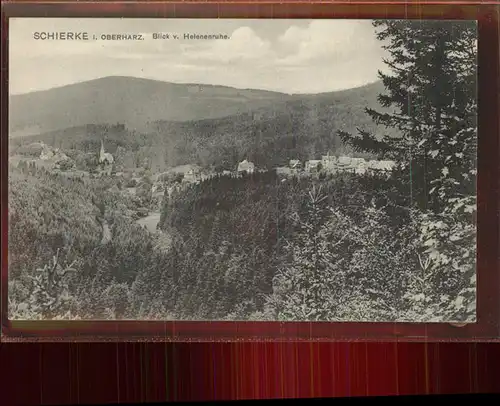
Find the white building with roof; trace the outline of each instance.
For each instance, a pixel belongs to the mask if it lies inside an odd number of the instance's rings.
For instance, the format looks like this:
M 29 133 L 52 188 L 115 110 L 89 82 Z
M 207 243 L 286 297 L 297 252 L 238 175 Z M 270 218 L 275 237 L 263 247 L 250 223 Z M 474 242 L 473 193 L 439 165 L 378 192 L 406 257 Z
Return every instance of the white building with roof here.
M 250 174 L 254 173 L 255 169 L 255 167 L 254 163 L 250 162 L 246 159 L 244 160 L 238 164 L 237 172 L 241 174 L 246 172 L 246 173 Z
M 311 172 L 319 170 L 321 164 L 321 160 L 309 160 L 306 162 L 305 169 L 307 172 Z

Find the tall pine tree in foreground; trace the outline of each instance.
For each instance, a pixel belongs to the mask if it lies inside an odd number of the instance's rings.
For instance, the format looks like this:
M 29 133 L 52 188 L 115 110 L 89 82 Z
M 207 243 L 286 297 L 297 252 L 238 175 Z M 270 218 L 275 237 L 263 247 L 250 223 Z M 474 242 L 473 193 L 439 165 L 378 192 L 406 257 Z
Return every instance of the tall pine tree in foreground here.
M 405 184 L 402 190 L 406 198 L 407 205 L 438 210 L 447 205 L 449 198 L 475 194 L 476 122 L 476 77 L 477 35 L 475 22 L 461 21 L 452 22 L 393 20 L 383 20 L 374 22 L 378 37 L 388 54 L 386 72 L 378 72 L 387 92 L 379 96 L 379 103 L 390 112 L 380 112 L 371 108 L 366 111 L 376 123 L 387 128 L 396 129 L 400 136 L 388 136 L 378 139 L 372 134 L 362 131 L 357 134 L 340 133 L 342 140 L 357 150 L 375 153 L 382 158 L 395 160 L 398 165 L 397 177 Z
M 410 285 L 414 288 L 405 294 L 416 310 L 409 318 L 420 317 L 426 319 L 473 320 L 475 316 L 475 243 L 476 180 L 477 116 L 476 91 L 477 27 L 474 21 L 383 21 L 374 22 L 378 39 L 382 41 L 389 57 L 385 60 L 388 72 L 378 72 L 387 92 L 379 96 L 379 103 L 390 112 L 380 112 L 370 108 L 366 111 L 378 125 L 397 130 L 400 136 L 377 138 L 372 134 L 361 131 L 357 134 L 339 133 L 344 142 L 361 151 L 368 151 L 397 162 L 397 168 L 393 175 L 401 182 L 401 199 L 408 208 L 417 212 L 421 222 L 421 250 L 417 253 L 421 266 Z

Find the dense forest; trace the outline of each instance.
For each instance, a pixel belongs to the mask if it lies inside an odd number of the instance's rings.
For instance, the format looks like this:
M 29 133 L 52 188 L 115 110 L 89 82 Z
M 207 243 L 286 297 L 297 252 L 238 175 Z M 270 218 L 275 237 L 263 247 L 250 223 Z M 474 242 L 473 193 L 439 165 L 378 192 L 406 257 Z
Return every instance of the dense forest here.
M 164 202 L 160 227 L 172 237 L 172 244 L 166 249 L 149 233 L 124 214 L 135 203 L 122 196 L 116 188 L 103 187 L 102 183 L 89 184 L 44 173 L 32 175 L 18 174 L 12 183 L 11 202 L 23 202 L 22 207 L 11 204 L 10 233 L 10 292 L 11 312 L 18 317 L 198 319 L 289 320 L 411 320 L 415 317 L 412 299 L 427 292 L 435 297 L 442 292 L 439 280 L 418 285 L 422 270 L 417 253 L 421 232 L 415 214 L 403 207 L 404 200 L 398 201 L 398 182 L 381 177 L 341 174 L 312 179 L 291 178 L 285 181 L 272 172 L 236 178 L 220 176 L 179 191 Z M 112 240 L 103 244 L 101 227 L 104 219 L 111 225 Z M 465 317 L 465 305 L 447 315 L 454 319 Z M 458 294 L 464 286 L 458 280 L 450 293 Z M 296 314 L 293 306 L 300 306 L 302 311 Z
M 341 248 L 343 268 L 317 298 L 322 301 L 325 295 L 333 299 L 331 289 L 337 285 L 339 301 L 349 290 L 358 290 L 363 279 L 368 287 L 380 279 L 388 284 L 382 288 L 387 301 L 394 301 L 403 286 L 408 285 L 412 270 L 417 269 L 409 251 L 406 258 L 400 251 L 401 246 L 410 248 L 417 229 L 408 234 L 409 214 L 386 198 L 396 192 L 393 181 L 345 174 L 315 180 L 294 178 L 284 181 L 272 172 L 237 178 L 221 176 L 181 190 L 165 201 L 160 225 L 174 240 L 168 250 L 158 245 L 153 236 L 124 214 L 134 203 L 101 183 L 86 183 L 45 173 L 25 174 L 13 172 L 11 187 L 10 226 L 10 292 L 11 310 L 21 317 L 96 317 L 180 319 L 280 319 L 280 307 L 289 302 L 286 298 L 286 285 L 291 280 L 284 276 L 303 261 L 314 261 L 306 251 L 299 260 L 297 248 L 313 234 L 322 236 L 321 246 L 326 256 L 310 263 L 311 272 L 320 272 L 322 260 L 329 261 L 333 246 Z M 370 317 L 390 318 L 403 317 L 404 313 L 384 314 L 369 304 L 366 296 L 364 312 L 373 312 Z M 404 299 L 400 297 L 401 304 L 385 303 L 377 290 L 370 293 L 379 300 L 381 309 L 404 309 Z M 103 244 L 101 228 L 104 219 L 111 225 L 112 240 Z M 303 293 L 313 294 L 314 279 L 312 275 L 296 283 L 303 283 Z M 379 261 L 374 269 L 388 274 L 375 278 L 371 271 L 375 260 Z M 339 308 L 338 318 L 351 317 L 348 308 Z M 385 225 L 372 230 L 372 223 L 385 219 Z M 383 240 L 389 252 L 379 253 L 379 245 Z M 329 207 L 343 207 L 343 212 L 331 211 Z M 366 256 L 371 260 L 361 264 L 358 258 Z M 406 264 L 407 274 L 401 272 Z M 394 239 L 395 232 L 402 238 Z
M 220 175 L 187 185 L 176 179 L 167 179 L 157 234 L 140 227 L 131 213 L 146 203 L 126 193 L 124 184 L 114 176 L 73 180 L 47 170 L 11 168 L 9 183 L 9 310 L 12 318 L 62 318 L 197 320 L 436 321 L 474 321 L 476 297 L 475 183 L 476 167 L 476 25 L 472 22 L 376 21 L 379 38 L 385 42 L 392 74 L 379 74 L 385 90 L 379 97 L 383 110 L 367 108 L 366 115 L 375 125 L 351 129 L 339 116 L 319 109 L 317 117 L 297 107 L 291 115 L 220 119 L 187 123 L 157 123 L 158 135 L 175 132 L 175 146 L 168 144 L 159 153 L 209 166 L 234 165 L 244 153 L 264 168 L 288 159 L 287 154 L 327 153 L 329 148 L 395 160 L 397 168 L 388 175 L 320 172 L 310 176 L 280 176 L 273 170 L 240 176 Z M 117 149 L 158 148 L 149 135 L 140 136 L 118 126 L 116 130 Z M 84 147 L 85 137 L 81 135 L 76 146 L 74 138 L 61 146 L 85 155 L 96 146 Z M 315 128 L 312 145 L 303 136 Z M 381 134 L 372 129 L 387 127 L 388 132 Z M 168 156 L 162 155 L 163 162 L 173 165 Z M 152 183 L 145 174 L 142 185 Z M 119 145 L 130 141 L 138 146 Z

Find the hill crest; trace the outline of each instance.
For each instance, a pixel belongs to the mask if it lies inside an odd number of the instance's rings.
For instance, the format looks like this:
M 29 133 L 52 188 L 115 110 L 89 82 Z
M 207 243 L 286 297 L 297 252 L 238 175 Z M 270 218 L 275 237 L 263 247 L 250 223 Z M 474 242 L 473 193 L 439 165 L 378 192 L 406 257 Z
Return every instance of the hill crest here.
M 376 83 L 353 89 L 334 92 L 314 94 L 288 94 L 264 90 L 248 89 L 241 89 L 225 86 L 187 83 L 182 84 L 130 77 L 118 76 L 109 76 L 88 81 L 20 95 L 11 95 L 9 121 L 10 137 L 15 137 L 38 134 L 91 124 L 109 124 L 124 123 L 130 130 L 144 131 L 150 123 L 158 121 L 174 121 L 181 122 L 228 117 L 259 110 L 270 111 L 286 109 L 289 102 L 299 102 L 303 104 L 309 104 L 330 99 L 332 102 L 344 104 L 360 102 L 359 97 L 364 98 L 369 105 L 376 103 L 375 96 L 381 89 L 380 84 Z

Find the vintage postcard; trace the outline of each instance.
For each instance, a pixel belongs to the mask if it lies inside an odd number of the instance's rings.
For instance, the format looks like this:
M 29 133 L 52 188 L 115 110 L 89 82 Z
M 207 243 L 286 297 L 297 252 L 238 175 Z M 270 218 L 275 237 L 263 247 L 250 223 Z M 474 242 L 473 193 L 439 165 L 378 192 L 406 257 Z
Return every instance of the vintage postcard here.
M 125 320 L 435 322 L 471 323 L 476 321 L 476 270 L 477 26 L 475 21 L 170 19 L 12 18 L 9 22 L 9 265 L 9 319 L 14 320 Z

